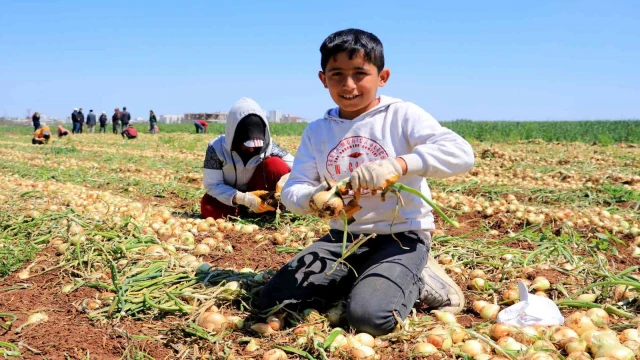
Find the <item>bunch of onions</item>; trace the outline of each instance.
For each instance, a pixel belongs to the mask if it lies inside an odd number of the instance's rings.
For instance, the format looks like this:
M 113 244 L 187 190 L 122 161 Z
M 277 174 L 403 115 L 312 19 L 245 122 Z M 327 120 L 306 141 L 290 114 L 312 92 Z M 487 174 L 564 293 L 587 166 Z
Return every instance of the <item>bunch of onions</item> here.
M 567 317 L 565 321 L 565 325 L 575 331 L 579 336 L 586 332 L 590 330 L 598 329 L 591 320 L 586 314 L 586 313 L 582 311 L 578 311 Z

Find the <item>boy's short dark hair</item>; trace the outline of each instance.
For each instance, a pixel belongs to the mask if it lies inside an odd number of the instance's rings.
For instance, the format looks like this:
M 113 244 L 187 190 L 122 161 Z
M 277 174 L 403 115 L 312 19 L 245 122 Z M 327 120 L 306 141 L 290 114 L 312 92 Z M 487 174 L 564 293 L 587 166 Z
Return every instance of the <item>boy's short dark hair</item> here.
M 384 69 L 384 55 L 383 46 L 379 38 L 373 34 L 359 29 L 350 28 L 334 32 L 325 39 L 320 48 L 321 56 L 321 63 L 322 71 L 325 71 L 329 60 L 340 53 L 346 52 L 350 59 L 361 52 L 367 61 L 376 66 L 378 72 Z

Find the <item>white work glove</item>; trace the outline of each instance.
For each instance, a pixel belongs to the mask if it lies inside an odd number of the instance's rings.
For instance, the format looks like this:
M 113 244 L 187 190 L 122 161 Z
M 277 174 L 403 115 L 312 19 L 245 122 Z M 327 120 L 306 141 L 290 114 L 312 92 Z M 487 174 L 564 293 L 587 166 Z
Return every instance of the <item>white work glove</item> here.
M 349 179 L 351 187 L 354 191 L 358 191 L 358 189 L 362 189 L 374 191 L 381 190 L 397 181 L 402 175 L 402 168 L 395 158 L 388 158 L 366 163 L 360 166 L 351 174 Z
M 268 193 L 268 191 L 255 191 L 251 192 L 238 192 L 235 196 L 235 201 L 237 204 L 245 206 L 255 213 L 262 213 L 268 211 L 276 211 L 273 207 L 266 204 L 260 197 L 261 196 Z

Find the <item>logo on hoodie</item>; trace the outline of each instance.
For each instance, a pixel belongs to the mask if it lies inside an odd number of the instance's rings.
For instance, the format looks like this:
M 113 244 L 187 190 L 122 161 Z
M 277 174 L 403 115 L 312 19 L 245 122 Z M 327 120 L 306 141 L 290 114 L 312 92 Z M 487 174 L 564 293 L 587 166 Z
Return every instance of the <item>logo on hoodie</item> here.
M 326 167 L 328 172 L 331 176 L 332 180 L 337 181 L 352 173 L 356 168 L 364 163 L 383 159 L 389 157 L 385 149 L 376 141 L 366 137 L 360 136 L 354 136 L 343 139 L 339 142 L 337 146 L 330 151 L 327 157 Z

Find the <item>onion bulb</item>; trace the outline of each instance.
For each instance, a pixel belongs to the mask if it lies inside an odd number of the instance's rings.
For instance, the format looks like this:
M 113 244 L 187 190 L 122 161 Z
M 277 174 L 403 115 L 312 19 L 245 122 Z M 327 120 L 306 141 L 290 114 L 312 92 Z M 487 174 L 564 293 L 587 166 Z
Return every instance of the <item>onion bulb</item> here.
M 193 254 L 197 256 L 202 255 L 208 255 L 210 252 L 211 251 L 209 246 L 205 244 L 201 243 L 201 244 L 196 245 L 193 251 Z
M 621 342 L 625 342 L 630 340 L 633 341 L 640 342 L 639 330 L 637 329 L 625 329 L 620 335 L 620 340 Z
M 596 358 L 601 357 L 607 357 L 612 358 L 618 360 L 634 360 L 635 356 L 633 352 L 628 348 L 620 344 L 616 343 L 607 342 L 599 346 L 595 355 Z
M 609 315 L 604 309 L 600 308 L 591 308 L 586 312 L 586 316 L 588 316 L 595 326 L 599 327 L 604 327 L 608 324 L 609 320 Z
M 356 360 L 365 359 L 373 359 L 375 355 L 375 351 L 370 347 L 365 345 L 359 345 L 361 346 L 351 348 L 350 352 L 352 360 L 353 359 L 358 359 Z
M 24 327 L 25 327 L 32 324 L 37 324 L 39 323 L 48 321 L 48 316 L 46 313 L 38 312 L 40 313 L 35 313 L 31 315 L 26 319 L 28 320 L 15 330 L 16 333 L 20 333 Z
M 573 330 L 567 327 L 559 327 L 559 329 L 554 332 L 551 337 L 551 340 L 555 342 L 559 342 L 570 338 L 579 338 L 578 334 Z
M 570 338 L 564 345 L 564 350 L 569 354 L 576 352 L 581 352 L 586 351 L 587 347 L 587 343 L 582 339 Z
M 251 330 L 252 330 L 262 335 L 267 335 L 271 334 L 275 332 L 268 324 L 264 323 L 257 323 L 251 326 Z
M 427 356 L 435 354 L 439 351 L 438 350 L 433 344 L 426 342 L 420 342 L 415 345 L 412 350 L 411 355 L 412 353 L 412 358 L 419 355 L 422 356 Z
M 480 313 L 480 317 L 486 320 L 494 320 L 496 319 L 500 309 L 499 305 L 495 304 L 487 304 L 481 309 Z
M 317 211 L 320 217 L 333 217 L 338 214 L 343 210 L 344 206 L 343 200 L 339 194 L 338 195 L 335 188 L 332 188 L 327 191 L 322 191 L 315 194 L 312 198 L 311 204 L 313 208 Z
M 373 336 L 367 333 L 358 333 L 355 337 L 355 338 L 360 344 L 373 348 L 375 344 L 375 340 Z
M 483 345 L 480 341 L 476 340 L 466 340 L 460 347 L 460 351 L 474 358 L 475 358 L 479 355 L 485 353 L 485 351 Z
M 278 317 L 274 316 L 269 316 L 267 319 L 266 323 L 275 331 L 281 330 L 280 329 L 282 325 L 281 321 Z
M 470 278 L 473 279 L 477 278 L 486 279 L 486 275 L 484 271 L 479 269 L 475 269 L 471 271 L 469 275 Z
M 474 310 L 476 313 L 480 313 L 481 310 L 485 305 L 490 304 L 486 301 L 482 300 L 476 300 L 478 301 L 474 301 L 473 306 L 472 304 Z
M 504 302 L 509 303 L 518 302 L 519 300 L 519 294 L 518 290 L 514 289 L 506 289 L 502 294 L 502 298 Z
M 538 290 L 541 291 L 545 291 L 549 289 L 550 287 L 550 282 L 547 278 L 542 276 L 538 276 L 532 281 L 531 285 L 532 289 Z
M 154 245 L 150 246 L 146 249 L 145 254 L 150 257 L 157 258 L 162 258 L 166 256 L 167 256 L 167 254 L 163 248 L 159 245 Z
M 457 323 L 457 320 L 454 314 L 449 312 L 436 310 L 433 310 L 432 312 L 440 322 L 447 324 L 452 324 Z
M 330 352 L 334 352 L 337 348 L 341 348 L 345 347 L 348 343 L 347 339 L 344 335 L 340 334 L 338 334 L 334 339 L 332 343 L 329 346 L 329 350 Z
M 251 339 L 244 349 L 245 352 L 253 352 L 260 348 L 260 347 L 256 339 Z
M 586 293 L 588 294 L 581 294 L 575 299 L 581 301 L 594 302 L 598 296 L 598 294 L 590 294 Z
M 496 323 L 491 326 L 489 330 L 489 334 L 492 339 L 497 340 L 506 336 L 511 336 L 513 329 L 510 325 L 500 323 Z
M 227 320 L 225 316 L 219 313 L 215 312 L 207 312 L 202 314 L 198 320 L 198 325 L 203 328 L 209 331 L 218 332 L 223 329 L 225 324 Z
M 586 314 L 584 311 L 579 311 L 574 313 L 565 319 L 565 325 L 575 331 L 579 335 L 581 335 L 587 331 L 597 329 L 597 328 Z
M 569 354 L 566 359 L 569 360 L 592 360 L 592 358 L 587 352 L 581 351 L 577 351 L 575 352 L 569 353 Z
M 262 359 L 265 360 L 287 360 L 287 356 L 285 352 L 283 350 L 279 349 L 272 349 L 264 353 Z
M 473 278 L 469 283 L 469 289 L 478 291 L 482 291 L 485 290 L 485 281 L 483 278 L 475 277 L 477 278 Z

